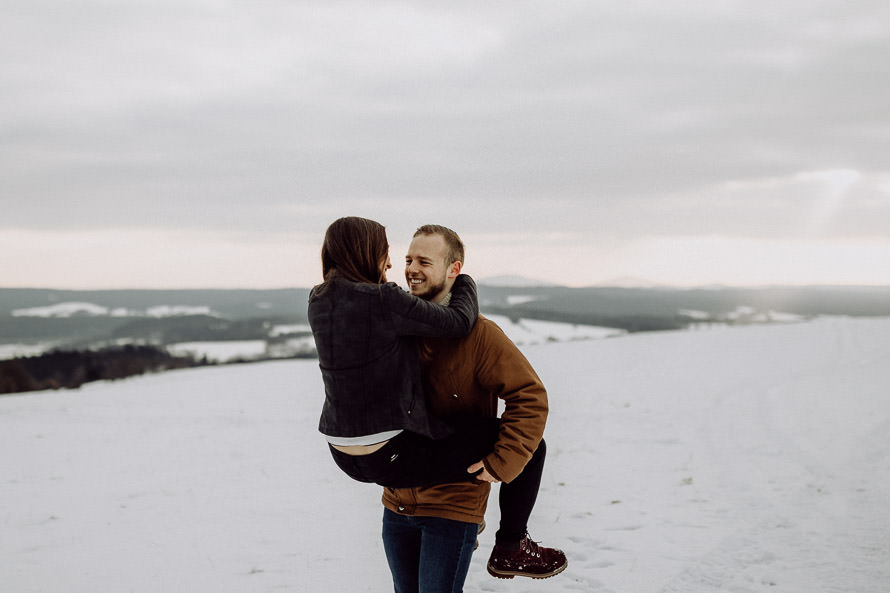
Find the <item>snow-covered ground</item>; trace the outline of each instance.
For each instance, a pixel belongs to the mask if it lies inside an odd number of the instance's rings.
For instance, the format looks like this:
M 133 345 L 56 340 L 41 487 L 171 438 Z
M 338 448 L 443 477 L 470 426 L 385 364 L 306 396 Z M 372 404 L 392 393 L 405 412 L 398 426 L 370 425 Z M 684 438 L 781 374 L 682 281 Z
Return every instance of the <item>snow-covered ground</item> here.
M 625 330 L 613 328 L 527 319 L 520 319 L 514 322 L 506 316 L 485 314 L 485 317 L 498 324 L 512 341 L 518 345 L 530 345 L 555 342 L 605 338 L 627 334 Z
M 282 325 L 275 325 L 270 330 L 269 335 L 273 337 L 297 333 L 304 332 L 311 332 L 311 327 L 307 324 L 286 324 Z
M 708 592 L 885 593 L 890 582 L 890 319 L 825 319 L 807 323 L 727 328 L 720 331 L 638 334 L 614 339 L 537 345 L 523 348 L 548 387 L 552 409 L 547 431 L 549 457 L 531 531 L 534 538 L 564 548 L 571 562 L 565 574 L 544 581 L 492 579 L 484 570 L 497 524 L 497 504 L 493 498 L 465 591 L 526 592 L 704 593 Z M 380 543 L 380 488 L 350 481 L 334 467 L 316 430 L 322 385 L 315 361 L 292 360 L 187 370 L 84 386 L 81 390 L 0 396 L 0 589 L 14 593 L 383 592 L 393 590 Z
M 173 355 L 191 355 L 199 359 L 205 357 L 210 361 L 225 363 L 237 359 L 248 360 L 265 356 L 267 352 L 267 344 L 265 340 L 233 340 L 227 341 L 183 342 L 170 345 L 165 348 Z

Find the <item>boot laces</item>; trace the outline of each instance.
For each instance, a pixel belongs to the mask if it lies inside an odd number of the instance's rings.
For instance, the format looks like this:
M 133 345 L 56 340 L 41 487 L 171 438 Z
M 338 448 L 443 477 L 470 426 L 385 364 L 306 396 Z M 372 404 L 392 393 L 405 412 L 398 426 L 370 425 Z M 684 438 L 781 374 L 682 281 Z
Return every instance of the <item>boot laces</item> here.
M 541 551 L 540 547 L 537 542 L 534 541 L 529 538 L 527 532 L 522 541 L 520 546 L 524 553 L 533 557 L 541 558 Z

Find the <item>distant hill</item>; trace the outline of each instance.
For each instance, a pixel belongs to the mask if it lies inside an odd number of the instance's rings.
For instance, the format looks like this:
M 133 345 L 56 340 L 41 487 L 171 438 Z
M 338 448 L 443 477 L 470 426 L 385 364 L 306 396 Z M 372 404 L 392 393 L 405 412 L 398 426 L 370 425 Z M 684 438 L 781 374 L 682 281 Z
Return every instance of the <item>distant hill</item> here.
M 693 289 L 598 287 L 573 288 L 569 287 L 501 287 L 482 285 L 480 289 L 480 304 L 483 309 L 510 317 L 579 323 L 637 331 L 677 329 L 704 322 L 731 323 L 773 319 L 784 316 L 813 317 L 822 315 L 843 316 L 890 316 L 890 287 L 803 287 L 729 288 L 721 287 Z
M 666 288 L 665 285 L 642 278 L 630 276 L 622 276 L 609 279 L 605 281 L 597 283 L 596 286 L 605 287 L 642 288 Z
M 478 280 L 479 286 L 502 287 L 551 287 L 559 285 L 541 280 L 533 279 L 515 275 L 502 275 Z
M 270 290 L 138 290 L 74 291 L 0 288 L 0 359 L 5 352 L 40 351 L 49 347 L 88 348 L 131 343 L 163 346 L 185 342 L 264 340 L 275 352 L 305 352 L 308 331 L 306 314 L 309 288 Z M 484 280 L 479 283 L 480 307 L 484 313 L 503 316 L 514 322 L 524 319 L 613 328 L 631 332 L 681 329 L 702 324 L 725 323 L 729 324 L 786 321 L 822 316 L 890 316 L 890 287 L 833 287 L 705 288 L 565 287 L 512 276 Z
M 18 310 L 53 306 L 63 303 L 89 303 L 112 311 L 117 310 L 132 311 L 136 317 L 152 308 L 165 307 L 207 307 L 224 317 L 242 318 L 255 316 L 276 315 L 298 316 L 305 321 L 305 311 L 310 289 L 293 288 L 270 290 L 223 289 L 203 290 L 103 290 L 92 291 L 14 288 L 0 288 L 0 317 Z
M 20 344 L 47 343 L 57 347 L 79 348 L 136 342 L 163 346 L 180 341 L 265 339 L 269 338 L 282 339 L 282 333 L 275 328 L 305 326 L 309 289 L 251 290 L 128 290 L 82 291 L 39 289 L 0 289 L 0 344 Z M 306 331 L 294 331 L 299 336 Z

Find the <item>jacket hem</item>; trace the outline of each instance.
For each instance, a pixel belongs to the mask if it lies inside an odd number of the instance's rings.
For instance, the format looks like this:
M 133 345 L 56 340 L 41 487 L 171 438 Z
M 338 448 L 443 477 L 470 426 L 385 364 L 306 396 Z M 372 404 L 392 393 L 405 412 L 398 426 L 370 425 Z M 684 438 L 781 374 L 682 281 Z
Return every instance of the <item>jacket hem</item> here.
M 484 519 L 484 514 L 479 514 L 468 512 L 462 512 L 450 507 L 429 506 L 415 507 L 411 513 L 399 509 L 399 506 L 384 498 L 383 503 L 384 507 L 391 511 L 404 516 L 433 517 L 447 519 L 466 523 L 481 524 Z

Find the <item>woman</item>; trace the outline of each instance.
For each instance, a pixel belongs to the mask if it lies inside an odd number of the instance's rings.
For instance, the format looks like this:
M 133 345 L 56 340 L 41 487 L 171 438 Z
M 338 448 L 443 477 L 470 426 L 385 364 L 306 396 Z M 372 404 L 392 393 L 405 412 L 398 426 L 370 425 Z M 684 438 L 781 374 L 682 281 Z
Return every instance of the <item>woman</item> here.
M 309 320 L 316 344 L 326 395 L 319 426 L 339 467 L 354 479 L 394 487 L 421 486 L 473 478 L 465 469 L 492 450 L 498 434 L 497 419 L 477 419 L 457 427 L 445 423 L 428 412 L 420 375 L 416 336 L 457 337 L 468 335 L 479 315 L 475 284 L 469 276 L 460 275 L 452 288 L 452 298 L 448 307 L 431 303 L 407 293 L 393 283 L 386 283 L 386 270 L 391 267 L 384 226 L 372 220 L 348 216 L 332 223 L 326 232 L 322 250 L 323 283 L 312 289 L 309 301 Z

